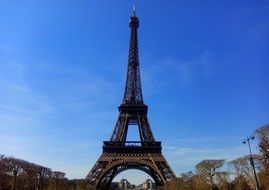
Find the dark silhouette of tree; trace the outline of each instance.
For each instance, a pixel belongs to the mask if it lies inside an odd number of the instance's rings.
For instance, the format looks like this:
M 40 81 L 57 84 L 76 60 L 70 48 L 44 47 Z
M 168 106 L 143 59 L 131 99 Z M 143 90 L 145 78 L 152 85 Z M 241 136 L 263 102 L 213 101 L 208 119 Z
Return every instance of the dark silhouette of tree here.
M 36 190 L 37 183 L 36 176 L 35 164 L 27 162 L 26 160 L 23 164 L 23 168 L 25 177 L 27 181 L 27 189 L 32 190 Z
M 55 190 L 58 190 L 60 180 L 62 180 L 64 178 L 65 174 L 64 172 L 57 171 L 53 171 L 51 174 L 52 179 L 55 181 Z
M 4 156 L 5 155 L 0 155 L 0 189 L 2 190 L 3 188 L 3 190 L 7 189 L 9 180 L 9 176 L 6 175 L 7 171 L 8 173 L 8 168 L 5 166 L 7 166 L 6 164 L 6 160 Z
M 35 164 L 34 167 L 34 171 L 36 176 L 37 182 L 37 190 L 43 190 L 47 184 L 47 181 L 51 174 L 51 169 L 49 168 L 38 165 Z
M 258 138 L 259 144 L 258 143 L 260 151 L 262 153 L 263 157 L 263 162 L 265 166 L 268 166 L 269 164 L 269 124 L 268 124 L 264 126 L 259 128 L 254 132 L 256 137 Z
M 269 124 L 266 124 L 266 125 L 257 129 L 254 133 L 254 134 L 258 140 L 258 144 L 262 157 L 262 161 L 263 167 L 260 172 L 258 176 L 259 176 L 261 184 L 260 184 L 262 189 L 263 188 L 267 190 L 269 189 Z
M 0 155 L 0 190 L 87 190 L 85 189 L 91 190 L 87 186 L 87 184 L 84 179 L 78 180 L 69 180 L 65 177 L 64 179 L 65 173 L 58 171 L 53 171 L 49 168 L 36 164 L 23 160 L 11 157 L 5 157 L 4 155 Z
M 15 190 L 16 190 L 17 179 L 18 175 L 20 175 L 23 171 L 22 160 L 21 160 L 11 157 L 7 158 L 5 158 L 6 166 L 7 167 L 9 172 L 12 176 L 13 180 L 12 181 L 12 188 L 10 189 Z

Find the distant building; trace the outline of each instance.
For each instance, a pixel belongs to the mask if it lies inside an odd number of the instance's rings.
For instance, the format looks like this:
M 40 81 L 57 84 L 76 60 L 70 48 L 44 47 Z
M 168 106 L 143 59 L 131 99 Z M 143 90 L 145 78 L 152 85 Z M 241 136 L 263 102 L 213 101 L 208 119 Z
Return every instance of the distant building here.
M 110 186 L 110 190 L 156 190 L 156 185 L 153 180 L 149 179 L 146 180 L 141 184 L 137 186 L 136 186 L 132 184 L 130 184 L 130 182 L 126 179 L 121 179 L 120 182 L 112 182 Z
M 156 186 L 154 182 L 152 181 L 154 180 L 148 179 L 146 181 L 145 179 L 145 183 L 144 181 L 141 185 L 137 186 L 137 190 L 155 190 L 156 188 Z
M 111 182 L 111 184 L 109 190 L 118 190 L 119 189 L 118 184 L 118 182 Z
M 118 184 L 120 189 L 123 189 L 124 190 L 129 188 L 130 186 L 130 182 L 126 179 L 122 179 Z
M 119 181 L 121 182 L 112 182 L 110 186 L 110 190 L 135 190 L 136 188 L 136 186 L 132 184 L 130 184 L 130 183 L 127 179 L 123 179 L 121 180 Z

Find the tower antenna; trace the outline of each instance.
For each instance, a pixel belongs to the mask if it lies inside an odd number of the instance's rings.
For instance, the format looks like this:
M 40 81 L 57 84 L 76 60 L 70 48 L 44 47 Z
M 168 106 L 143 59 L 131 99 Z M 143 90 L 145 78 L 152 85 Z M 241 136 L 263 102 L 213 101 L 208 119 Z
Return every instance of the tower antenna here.
M 136 9 L 134 4 L 133 6 L 133 15 L 135 18 L 136 14 Z

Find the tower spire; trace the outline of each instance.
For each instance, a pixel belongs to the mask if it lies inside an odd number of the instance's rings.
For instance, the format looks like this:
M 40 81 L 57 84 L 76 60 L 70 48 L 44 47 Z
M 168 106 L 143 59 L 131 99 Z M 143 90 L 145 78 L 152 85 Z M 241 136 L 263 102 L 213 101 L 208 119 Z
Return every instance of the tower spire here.
M 138 43 L 138 39 L 137 30 L 139 26 L 139 20 L 135 12 L 135 7 L 133 7 L 133 16 L 130 17 L 129 25 L 130 29 L 130 39 L 129 48 L 128 63 L 127 76 L 125 88 L 124 96 L 122 104 L 127 105 L 139 104 L 143 104 L 143 99 L 142 92 L 140 75 L 139 62 Z
M 136 8 L 134 4 L 133 7 L 133 16 L 136 17 Z

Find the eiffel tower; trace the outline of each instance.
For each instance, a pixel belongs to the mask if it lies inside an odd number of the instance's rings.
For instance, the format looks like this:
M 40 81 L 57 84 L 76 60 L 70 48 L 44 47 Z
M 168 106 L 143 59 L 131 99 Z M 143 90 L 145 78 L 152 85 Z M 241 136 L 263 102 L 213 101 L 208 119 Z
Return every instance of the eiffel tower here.
M 143 101 L 139 67 L 138 44 L 137 30 L 139 26 L 139 20 L 134 10 L 129 22 L 130 32 L 130 40 L 128 62 L 127 76 L 123 100 L 120 106 L 118 107 L 119 111 L 119 115 L 115 126 L 109 141 L 103 141 L 103 152 L 95 164 L 86 177 L 87 182 L 97 190 L 106 190 L 108 189 L 114 177 L 121 172 L 130 169 L 137 169 L 143 171 L 153 178 L 157 186 L 160 189 L 169 181 L 175 177 L 175 175 L 162 154 L 162 149 L 160 140 L 156 142 L 149 124 L 147 116 L 148 106 Z M 140 141 L 126 141 L 128 129 L 129 125 L 137 125 L 139 130 Z

